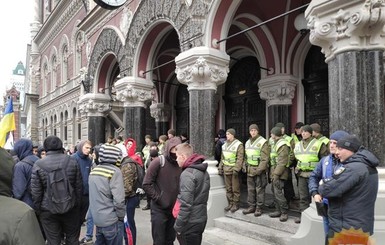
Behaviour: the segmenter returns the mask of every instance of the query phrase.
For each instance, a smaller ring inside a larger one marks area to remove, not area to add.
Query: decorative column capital
[[[124,77],[117,81],[114,86],[116,90],[116,99],[124,103],[124,107],[146,107],[145,102],[152,100],[154,97],[154,86],[152,82],[148,80],[142,78],[134,77]]]
[[[81,115],[92,116],[104,116],[105,113],[111,110],[111,105],[110,103],[111,99],[108,95],[104,94],[93,94],[89,93],[80,97],[78,103],[79,111]]]
[[[229,70],[228,64],[230,59],[227,54],[216,49],[205,47],[195,47],[178,55],[175,59],[176,64],[176,68],[175,72],[180,83],[187,85],[189,90],[205,90],[210,89],[216,91],[218,85],[222,84],[226,81]]]
[[[154,119],[158,122],[168,122],[170,118],[171,112],[171,107],[168,105],[163,104],[165,103],[153,103],[152,105],[151,103],[150,109],[151,117],[156,118]]]
[[[308,21],[308,26],[310,30],[310,42],[315,45],[320,46],[326,57],[326,63],[340,53],[350,51],[373,50],[378,49],[385,50],[385,33],[383,27],[385,23],[385,5],[384,0],[341,0],[337,1],[323,0],[312,0],[304,15]]]
[[[260,80],[258,84],[260,96],[263,99],[267,101],[267,106],[276,105],[292,105],[292,99],[294,98],[295,94],[296,85],[298,84],[298,79],[290,75],[284,75],[280,75],[272,76]]]

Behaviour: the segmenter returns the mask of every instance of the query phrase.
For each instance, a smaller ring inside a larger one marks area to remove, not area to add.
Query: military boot
[[[274,212],[269,214],[269,217],[273,218],[277,218],[281,216],[281,212],[280,211],[276,211]]]
[[[239,204],[233,204],[232,208],[231,206],[231,211],[232,213],[236,212],[239,208]]]
[[[286,213],[282,213],[279,218],[280,221],[282,222],[286,222],[288,219],[288,214]]]
[[[249,208],[242,211],[242,213],[246,215],[247,214],[254,213],[256,209],[254,208],[256,207],[250,206]]]
[[[224,208],[224,212],[225,210],[226,212],[230,211],[233,205],[230,203],[229,204],[229,205]]]
[[[262,209],[258,207],[257,207],[254,214],[255,217],[258,217],[262,215]]]

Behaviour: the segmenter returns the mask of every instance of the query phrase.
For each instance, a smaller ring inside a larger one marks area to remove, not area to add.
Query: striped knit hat
[[[112,164],[118,166],[118,168],[121,164],[122,153],[120,149],[116,146],[108,144],[104,144],[100,147],[99,154],[99,163],[103,164],[106,163]]]

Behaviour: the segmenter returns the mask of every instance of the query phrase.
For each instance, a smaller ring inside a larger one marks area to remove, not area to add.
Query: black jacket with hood
[[[358,229],[362,228],[363,232],[369,232],[372,236],[374,223],[374,209],[377,196],[379,182],[377,168],[379,161],[377,157],[367,150],[362,147],[357,152],[345,161],[340,169],[336,170],[331,179],[325,180],[323,184],[319,186],[319,193],[323,196],[328,198],[329,204],[328,212],[330,229],[332,233],[339,232],[344,228],[347,229],[353,228]]]
[[[154,204],[159,206],[160,210],[161,209],[167,210],[171,212],[175,203],[177,196],[179,192],[179,181],[181,170],[176,160],[176,156],[170,156],[170,150],[174,147],[181,143],[181,139],[178,137],[174,137],[167,141],[166,148],[163,154],[165,161],[164,166],[161,166],[160,158],[158,157],[153,160],[150,164],[143,181],[143,188],[146,193],[150,196]]]

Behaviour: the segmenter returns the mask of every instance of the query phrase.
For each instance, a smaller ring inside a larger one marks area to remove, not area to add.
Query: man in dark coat
[[[174,228],[177,233],[177,237],[180,245],[188,245],[201,244],[202,238],[202,234],[205,228],[207,220],[207,203],[209,195],[210,185],[210,178],[207,170],[208,164],[202,162],[205,160],[204,156],[193,153],[193,147],[187,143],[183,143],[176,147],[177,161],[183,171],[180,177],[180,190],[177,201],[176,208],[177,215]]]
[[[336,170],[331,178],[326,178],[321,181],[318,191],[320,195],[328,198],[329,206],[328,212],[329,222],[329,227],[328,238],[333,238],[335,234],[340,232],[344,229],[361,229],[365,233],[373,234],[374,220],[374,210],[378,189],[378,173],[376,168],[380,161],[370,152],[364,148],[359,140],[356,136],[349,135],[338,140],[337,145],[337,155],[341,162],[342,166]]]
[[[181,170],[176,160],[176,146],[181,143],[181,139],[178,137],[173,137],[167,141],[166,148],[163,155],[153,160],[147,170],[143,183],[143,189],[151,198],[151,215],[152,231],[153,245],[172,245],[175,239],[176,235],[174,228],[175,219],[173,216],[172,211],[179,192],[179,181]]]
[[[79,229],[80,229],[79,223],[80,207],[82,192],[82,179],[80,169],[75,159],[65,154],[64,154],[62,142],[57,136],[48,136],[44,141],[44,147],[48,155],[43,159],[37,160],[32,169],[31,188],[32,196],[36,210],[40,213],[40,218],[47,240],[47,245],[56,245],[61,243],[61,234],[66,233],[66,244],[78,244]],[[76,198],[74,207],[64,214],[54,214],[50,212],[47,190],[47,180],[49,173],[46,169],[54,169],[59,167],[60,166],[65,167],[68,179],[73,189],[75,195],[71,198]]]

